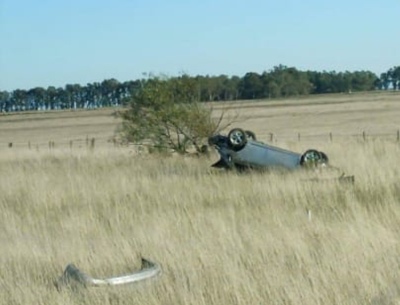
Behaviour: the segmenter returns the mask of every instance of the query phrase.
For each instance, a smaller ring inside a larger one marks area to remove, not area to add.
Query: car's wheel
[[[247,139],[251,140],[256,141],[256,137],[255,133],[249,130],[247,130],[245,131]]]
[[[321,153],[318,151],[313,149],[309,149],[301,156],[300,163],[301,166],[310,167],[314,167],[316,166],[321,162],[322,158]]]
[[[319,152],[321,156],[321,163],[327,165],[328,165],[329,161],[329,159],[327,155],[323,152],[319,151],[321,152]]]
[[[234,128],[229,132],[228,137],[229,143],[232,148],[236,150],[243,148],[247,142],[247,138],[246,133],[243,129],[238,128]]]

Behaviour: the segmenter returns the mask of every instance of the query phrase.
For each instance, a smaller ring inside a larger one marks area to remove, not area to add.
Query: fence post
[[[397,130],[397,142],[399,142],[400,140],[400,130]]]
[[[301,139],[301,136],[299,132],[298,134],[298,139],[299,143]]]
[[[331,142],[333,141],[333,136],[331,131],[329,135],[330,139],[330,143]]]
[[[273,142],[274,136],[274,134],[272,133],[270,133],[270,142]]]
[[[70,149],[72,149],[73,145],[73,140],[70,140],[70,144],[69,142],[70,146]]]
[[[366,141],[366,134],[364,130],[362,136],[363,136],[363,140]]]
[[[93,149],[94,149],[95,145],[95,138],[92,138],[90,142],[90,148]]]

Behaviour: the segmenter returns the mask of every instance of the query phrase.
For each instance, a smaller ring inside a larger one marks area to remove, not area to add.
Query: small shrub
[[[168,149],[183,154],[187,153],[191,149],[195,149],[196,152],[201,153],[205,152],[204,146],[209,136],[216,132],[219,122],[212,120],[212,109],[206,107],[198,102],[198,89],[196,84],[188,77],[182,76],[182,77],[170,79],[156,77],[142,81],[142,87],[138,92],[127,101],[128,106],[126,110],[117,114],[124,120],[120,131],[122,140],[129,143],[141,143],[155,147],[149,150],[153,152]]]

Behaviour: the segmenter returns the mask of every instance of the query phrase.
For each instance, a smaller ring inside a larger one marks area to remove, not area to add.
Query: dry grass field
[[[172,304],[274,304],[279,305],[400,304],[400,201],[399,168],[400,144],[396,139],[396,132],[400,127],[400,93],[329,96],[283,101],[223,104],[229,115],[239,114],[234,125],[254,130],[260,140],[268,140],[269,133],[274,133],[277,146],[301,151],[311,147],[325,151],[334,165],[357,177],[353,186],[331,181],[309,181],[319,173],[307,172],[284,173],[279,172],[236,174],[210,169],[209,165],[218,158],[215,154],[205,159],[149,156],[145,154],[134,154],[131,147],[115,147],[109,142],[119,122],[111,116],[112,110],[32,114],[0,115],[0,304]],[[156,279],[130,286],[57,291],[53,284],[68,263],[72,263],[93,276],[102,277],[127,273],[139,268],[141,255],[160,263],[163,273]],[[96,147],[88,150],[84,144],[87,137],[96,137]],[[351,136],[363,132],[387,136],[361,138]],[[55,148],[50,150],[46,144],[51,140],[55,142]],[[324,177],[336,177],[339,173],[320,174]],[[217,116],[222,106],[214,105]],[[333,141],[328,140],[330,131],[334,134]],[[68,144],[71,140],[75,143],[71,149]],[[298,132],[303,136],[298,142]]]

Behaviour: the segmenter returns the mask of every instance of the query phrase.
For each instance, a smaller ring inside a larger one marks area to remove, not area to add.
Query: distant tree
[[[141,82],[138,80],[134,80],[136,81],[127,81],[125,82],[121,85],[123,89],[122,90],[120,98],[121,98],[120,103],[121,104],[125,104],[128,100],[130,98],[139,90],[141,86]]]
[[[400,66],[395,66],[389,70],[390,79],[392,84],[393,90],[395,90],[400,89]]]
[[[276,80],[273,75],[269,72],[264,71],[261,75],[260,77],[262,84],[263,91],[262,96],[265,98],[275,98],[280,97],[281,93],[280,87],[278,85]]]
[[[263,84],[262,82],[259,74],[254,72],[249,72],[245,74],[240,83],[238,84],[240,93],[240,97],[243,99],[255,99],[262,98],[264,92],[263,88]]]
[[[10,96],[9,92],[5,91],[0,91],[0,112],[4,112],[9,111],[8,107],[9,107],[10,100]]]
[[[322,72],[317,74],[316,85],[316,89],[317,93],[324,93],[322,94],[329,93],[334,93],[335,91],[333,85],[333,80],[335,76],[336,72],[334,71],[329,72],[325,71]]]
[[[376,81],[377,77],[372,73],[368,71],[357,71],[353,73],[352,84],[352,89],[355,91],[367,91],[374,90],[375,88]]]
[[[49,86],[46,91],[45,105],[46,109],[51,110],[57,109],[56,103],[57,103],[58,94],[57,89],[53,86]]]
[[[218,85],[216,80],[215,77],[211,77],[207,75],[203,80],[203,84],[205,91],[207,95],[207,101],[214,101],[217,99],[218,93]]]
[[[186,74],[175,77],[164,78],[173,94],[174,103],[180,103],[175,97],[182,95],[182,82],[186,87],[186,98],[197,102],[202,101],[221,101],[241,99],[255,99],[288,97],[301,95],[373,90],[378,89],[400,89],[400,66],[394,66],[378,77],[370,71],[341,72],[331,71],[300,71],[294,67],[290,67],[280,64],[261,74],[254,72],[248,72],[243,77],[235,76],[229,76],[222,74],[217,76],[199,75],[193,77]],[[133,97],[143,90],[143,86],[150,84],[156,77],[144,75],[144,79],[138,79],[121,83],[113,78],[104,80],[100,82],[88,83],[85,87],[78,84],[66,84],[64,88],[56,88],[51,86],[46,89],[38,87],[27,90],[18,89],[11,92],[7,92],[8,96],[0,95],[0,109],[7,111],[15,111],[51,109],[92,108],[126,105],[130,103]]]
[[[348,71],[347,71],[343,73],[340,73],[341,82],[339,83],[341,84],[338,91],[336,92],[351,92],[352,90],[352,73],[351,73]]]
[[[11,110],[16,111],[21,111],[25,110],[25,106],[27,101],[27,91],[25,90],[17,89],[13,91],[11,95]]]
[[[57,91],[57,108],[60,109],[68,109],[69,102],[69,98],[68,93],[64,88],[60,87],[56,89]]]
[[[240,77],[236,76],[231,76],[226,86],[228,94],[229,94],[228,99],[229,100],[235,100],[239,99],[240,93],[239,94],[239,89]]]
[[[216,99],[218,101],[228,100],[227,84],[229,81],[229,79],[227,75],[222,74],[213,78],[213,82],[215,83]]]
[[[381,89],[386,90],[388,90],[390,85],[390,77],[388,73],[386,72],[382,73],[381,73],[380,77],[380,81]]]
[[[306,73],[298,71],[295,67],[288,67],[280,65],[280,66],[275,67],[271,73],[275,80],[276,79],[281,92],[280,94],[285,97],[309,94],[312,86],[307,77]]]
[[[67,84],[65,87],[66,94],[68,102],[67,103],[66,107],[69,109],[83,108],[83,104],[82,93],[83,91],[81,85],[77,84]]]
[[[101,84],[102,96],[103,97],[102,102],[102,106],[114,106],[118,105],[119,97],[119,91],[118,91],[120,84],[116,79],[106,79],[108,80],[104,80]]]
[[[28,92],[29,100],[26,106],[26,109],[29,110],[35,109],[36,110],[43,110],[45,107],[46,97],[47,93],[45,89],[41,87],[36,87],[34,88],[29,90]]]
[[[172,96],[172,100],[176,103],[192,103],[199,102],[200,100],[198,89],[197,81],[193,78],[186,74],[180,75],[182,76],[171,78],[167,78],[165,81],[169,83]]]

